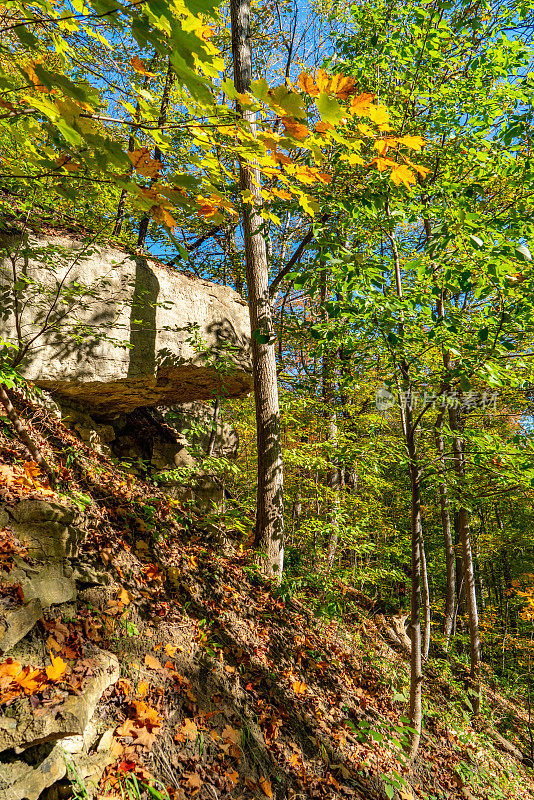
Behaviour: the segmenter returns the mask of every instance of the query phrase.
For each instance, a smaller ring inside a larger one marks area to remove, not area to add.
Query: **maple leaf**
[[[323,172],[318,172],[317,171],[316,176],[319,181],[324,184],[328,184],[332,182],[332,177],[330,174]]]
[[[414,135],[406,135],[397,139],[398,142],[412,149],[419,151],[422,149],[425,144],[425,141],[422,137]]]
[[[138,695],[141,699],[145,697],[147,694],[149,690],[149,685],[148,683],[144,681],[140,681],[137,685],[137,689],[136,690]]]
[[[388,158],[380,157],[382,156],[378,156],[373,158],[369,165],[370,166],[375,165],[380,173],[388,168],[386,167],[394,167],[398,166],[395,162]]]
[[[216,32],[215,28],[210,25],[204,25],[199,29],[198,29],[197,33],[202,39],[206,41],[210,39]]]
[[[332,94],[335,94],[340,99],[347,99],[355,90],[355,79],[352,77],[339,74],[333,77],[330,83],[329,90]]]
[[[165,652],[169,657],[174,658],[175,654],[177,650],[177,646],[170,643],[165,644]]]
[[[274,188],[271,189],[271,194],[283,200],[288,200],[292,199],[293,195],[285,190],[274,187]]]
[[[293,690],[297,695],[306,693],[307,687],[305,683],[300,681],[295,681],[292,685]]]
[[[162,167],[162,162],[158,160],[153,159],[147,147],[143,147],[133,151],[128,152],[128,156],[134,167],[137,172],[144,177],[151,178],[155,178],[161,169]]]
[[[161,718],[156,709],[152,708],[142,701],[133,701],[133,706],[135,709],[136,719],[139,724],[144,727],[155,727],[161,725]]]
[[[223,739],[231,741],[234,745],[239,745],[241,741],[241,731],[230,726],[226,725],[222,733]]]
[[[41,59],[36,61],[32,61],[23,68],[33,86],[37,91],[46,93],[50,90],[42,84],[35,71],[35,68],[41,63]]]
[[[318,93],[325,92],[329,92],[330,82],[330,78],[327,73],[323,69],[319,69],[316,76],[316,82],[318,90]]]
[[[391,172],[390,179],[397,187],[402,183],[409,189],[411,185],[416,183],[416,177],[413,171],[407,166],[402,164],[398,164],[393,167]]]
[[[369,93],[363,93],[352,98],[350,104],[350,111],[358,116],[368,116],[371,105],[376,95]]]
[[[282,124],[284,125],[285,133],[290,136],[299,140],[305,139],[310,132],[306,125],[300,123],[295,119],[291,117],[282,117]]]
[[[133,744],[139,744],[146,747],[149,751],[150,750],[156,738],[156,733],[157,729],[150,731],[145,727],[138,728],[132,728]]]
[[[59,681],[65,673],[67,668],[66,664],[61,657],[51,655],[51,659],[52,663],[46,667],[46,675],[50,681]]]
[[[389,148],[395,149],[396,145],[395,140],[391,139],[379,139],[374,142],[373,148],[378,151],[379,155],[385,155]]]
[[[312,76],[306,72],[302,72],[299,76],[298,81],[299,85],[303,91],[313,97],[318,96],[319,90],[315,83]]]
[[[0,676],[5,677],[14,677],[20,673],[22,668],[20,663],[18,661],[14,661],[12,658],[8,658],[7,660],[0,665]]]
[[[137,725],[135,720],[130,719],[126,719],[121,726],[116,729],[116,733],[120,736],[124,736],[128,737],[133,735],[133,731],[136,729]]]
[[[388,123],[389,119],[389,114],[386,108],[382,103],[378,105],[370,105],[367,116],[371,119],[371,121],[378,125],[382,125]]]
[[[33,669],[28,666],[23,669],[15,678],[16,682],[23,690],[25,694],[32,695],[39,691],[46,682],[46,677],[47,677],[43,671],[39,669]]]

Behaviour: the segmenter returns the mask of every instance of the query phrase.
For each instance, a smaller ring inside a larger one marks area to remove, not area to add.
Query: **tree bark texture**
[[[263,220],[259,213],[262,201],[260,193],[260,173],[253,165],[240,158],[240,185],[243,192],[250,192],[255,202],[244,204],[243,217],[248,302],[253,335],[252,346],[258,457],[258,469],[256,515],[256,542],[265,553],[264,566],[266,574],[280,581],[282,576],[284,551],[283,474],[277,375],[274,343],[272,333],[272,314],[269,291],[267,247],[262,230]],[[238,92],[244,93],[249,90],[252,77],[252,56],[250,40],[250,0],[231,0],[232,47],[234,66],[234,83]],[[247,109],[241,109],[241,118],[254,135],[256,128],[255,114]]]
[[[445,452],[443,434],[443,427],[445,411],[445,406],[438,415],[435,427],[435,438],[438,455],[439,471],[440,475],[439,492],[441,517],[444,542],[446,569],[446,592],[443,631],[445,639],[445,650],[448,650],[452,633],[455,610],[456,578],[455,551],[451,525],[450,508],[446,478]]]
[[[462,551],[462,559],[464,582],[466,594],[470,640],[470,658],[471,666],[470,673],[472,686],[471,693],[471,702],[474,716],[480,712],[480,680],[481,650],[474,567],[469,525],[469,512],[463,502],[462,492],[465,479],[465,459],[463,442],[459,432],[459,423],[456,409],[452,406],[449,410],[449,425],[453,434],[453,448],[454,466],[458,483],[459,493],[458,530]]]

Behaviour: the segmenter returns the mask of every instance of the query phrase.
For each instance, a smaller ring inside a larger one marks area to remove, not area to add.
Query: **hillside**
[[[60,420],[41,405],[17,395],[17,406],[37,443],[59,469],[59,484],[53,492],[4,424],[0,441],[0,489],[4,517],[0,557],[5,576],[1,586],[2,618],[28,607],[20,587],[8,577],[37,562],[15,535],[8,519],[30,498],[51,509],[58,503],[80,509],[84,534],[78,558],[77,598],[45,608],[41,617],[7,654],[0,666],[0,738],[3,746],[0,786],[1,800],[97,797],[102,798],[320,798],[533,798],[533,776],[514,747],[526,748],[524,714],[491,689],[491,674],[486,675],[484,716],[471,726],[464,702],[466,674],[460,664],[437,659],[426,666],[424,697],[424,734],[418,758],[411,770],[400,759],[405,724],[408,660],[401,648],[392,648],[370,600],[349,587],[360,606],[342,623],[311,615],[304,596],[298,600],[275,588],[255,570],[251,551],[227,532],[203,528],[202,519],[184,511],[179,503],[137,477],[125,473],[79,440]],[[92,691],[97,704],[92,720],[85,719],[85,736],[69,736],[67,706]],[[50,759],[57,742],[71,765],[67,772]],[[15,725],[22,721],[25,734],[15,747],[7,746]],[[103,675],[99,685],[101,698],[95,697],[94,682]],[[54,720],[43,734],[42,720]]]

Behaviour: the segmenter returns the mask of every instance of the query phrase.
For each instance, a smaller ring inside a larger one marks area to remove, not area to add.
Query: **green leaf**
[[[330,96],[324,92],[319,94],[316,100],[317,109],[323,120],[335,125],[341,121],[341,120],[346,114],[336,99],[328,97]]]

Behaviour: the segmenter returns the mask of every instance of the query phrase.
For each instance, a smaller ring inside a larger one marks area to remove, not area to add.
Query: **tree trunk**
[[[453,445],[454,465],[460,491],[458,517],[458,530],[462,551],[462,559],[469,625],[470,643],[471,678],[471,702],[474,716],[480,712],[480,679],[481,651],[473,558],[471,545],[469,525],[469,513],[464,504],[462,494],[465,478],[465,460],[463,442],[459,434],[459,423],[456,409],[452,406],[449,410],[449,423],[453,436]]]
[[[422,537],[420,471],[415,443],[411,426],[411,412],[406,415],[409,434],[407,438],[408,451],[410,459],[410,478],[412,502],[411,525],[411,605],[410,628],[411,649],[410,670],[410,702],[409,707],[410,725],[413,730],[410,749],[410,759],[414,760],[419,747],[422,725],[422,681],[421,624],[420,614],[421,604],[421,565]]]
[[[446,475],[445,453],[443,435],[443,427],[445,407],[440,410],[435,426],[435,437],[438,454],[440,478],[439,489],[440,505],[446,564],[446,592],[443,631],[445,639],[445,650],[448,651],[453,625],[455,610],[456,580],[455,552],[451,526],[450,509],[448,494],[448,488],[445,475]]]
[[[324,411],[326,426],[326,441],[329,447],[328,454],[329,465],[327,472],[328,510],[327,516],[329,528],[325,572],[329,574],[334,564],[339,538],[339,526],[338,522],[339,510],[340,471],[334,451],[337,446],[338,436],[337,419],[334,392],[334,369],[332,348],[325,342],[322,363],[322,383]],[[324,322],[328,321],[328,315],[324,306],[326,298],[328,274],[325,268],[322,275],[321,293],[321,314]]]
[[[413,761],[418,753],[422,727],[422,683],[423,679],[421,645],[421,568],[422,534],[420,469],[415,437],[415,430],[411,403],[412,387],[409,364],[404,356],[399,365],[402,378],[403,397],[406,398],[406,406],[403,405],[400,384],[398,384],[402,428],[408,453],[411,491],[411,603],[410,626],[411,651],[410,660],[410,700],[409,707],[410,725],[412,729],[409,758]],[[394,265],[394,274],[398,299],[403,299],[403,292],[400,260],[395,233],[393,229],[388,235],[391,243]],[[403,333],[403,320],[402,315],[398,332]],[[386,214],[390,220],[389,204],[386,204]]]
[[[19,438],[35,461],[47,476],[50,486],[54,489],[56,481],[56,476],[54,471],[40,452],[37,446],[26,429],[22,421],[18,415],[12,403],[7,390],[1,383],[0,385],[0,400],[5,410],[6,414]]]
[[[252,346],[258,456],[258,469],[255,541],[264,551],[264,567],[266,574],[281,580],[283,568],[284,541],[283,488],[283,473],[277,377],[268,278],[268,264],[266,244],[262,231],[263,221],[258,212],[262,202],[260,191],[260,174],[255,167],[240,157],[240,184],[242,191],[250,193],[254,199],[253,204],[244,203],[243,218],[248,302],[253,335]],[[250,42],[250,0],[230,0],[235,87],[239,93],[245,93],[249,90],[252,77],[252,56]],[[247,109],[240,109],[242,117],[254,135],[256,128],[255,113]]]
[[[421,585],[422,603],[424,619],[424,632],[422,654],[423,659],[427,662],[429,655],[431,632],[431,619],[430,596],[428,575],[424,539],[421,531],[420,540],[421,578]]]

